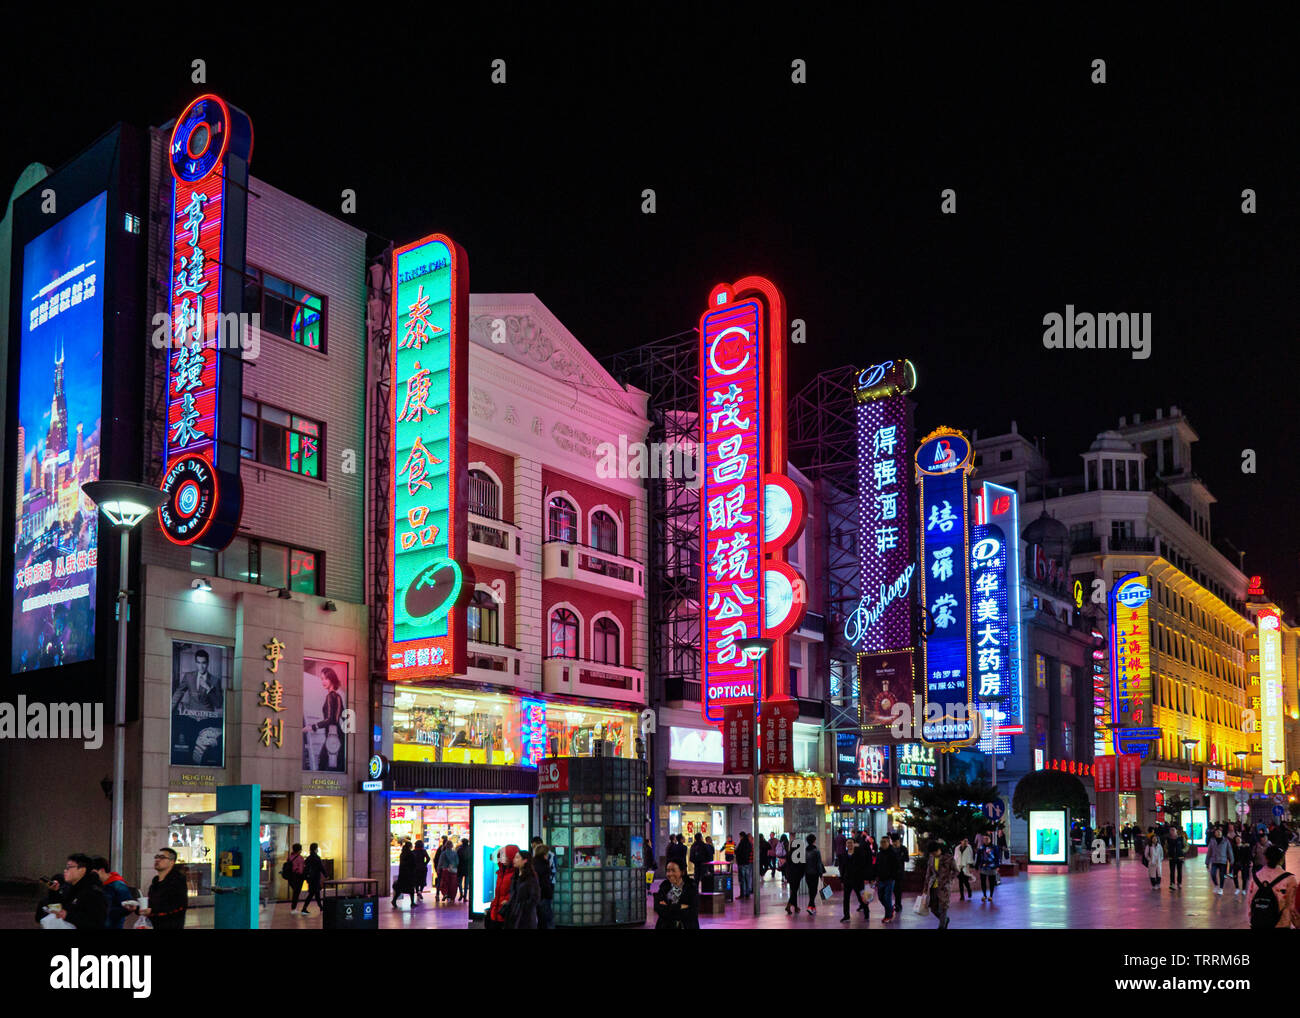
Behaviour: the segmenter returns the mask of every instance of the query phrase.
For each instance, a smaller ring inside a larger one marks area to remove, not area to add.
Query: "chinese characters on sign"
[[[764,804],[782,804],[786,798],[805,798],[812,799],[819,805],[826,805],[826,784],[823,777],[816,775],[782,774],[765,775],[761,780],[760,793],[760,802]]]
[[[934,782],[937,776],[937,762],[935,746],[919,743],[903,743],[898,748],[898,761],[897,768],[899,787],[923,787]]]
[[[971,467],[971,444],[960,432],[941,427],[923,439],[916,452],[916,467],[920,488],[919,517],[921,532],[920,552],[921,596],[934,630],[924,643],[924,685],[925,719],[921,735],[925,742],[948,745],[964,745],[973,742],[977,736],[973,705],[974,691],[971,676],[970,590],[971,556],[968,505],[968,477]],[[942,712],[934,720],[932,703]]]
[[[976,693],[985,721],[978,748],[987,753],[993,751],[995,729],[998,754],[1011,753],[1011,735],[1023,733],[1019,657],[1019,534],[1017,490],[986,482],[976,500],[977,516],[972,545],[971,637]]]
[[[1145,577],[1132,573],[1121,578],[1112,589],[1110,599],[1110,643],[1112,662],[1112,715],[1115,726],[1115,749],[1117,753],[1135,753],[1144,759],[1149,749],[1149,742],[1137,740],[1135,732],[1125,733],[1125,729],[1148,727],[1151,718],[1150,705],[1149,608],[1150,589]]]
[[[284,688],[279,679],[262,680],[257,706],[275,712],[270,716],[262,718],[258,731],[258,737],[263,746],[269,747],[273,740],[277,749],[283,745],[283,718],[274,716],[281,713],[286,709],[283,704]],[[270,640],[263,645],[267,652],[263,660],[268,661],[267,672],[277,675],[279,664],[284,658],[285,644],[273,635]]]
[[[705,694],[702,698],[705,718],[720,720],[719,708],[753,699],[753,663],[736,645],[742,640],[760,636],[763,617],[763,521],[760,500],[763,465],[763,424],[760,413],[763,378],[763,308],[756,298],[708,309],[701,319],[702,421],[705,472],[701,492],[702,607],[705,615],[702,672]]]
[[[736,773],[751,773],[753,769],[753,743],[754,709],[752,704],[743,704],[724,707],[724,738],[725,742],[724,771],[729,774]]]
[[[391,362],[393,395],[390,422],[393,434],[391,517],[393,530],[390,566],[391,626],[389,648],[389,675],[404,678],[453,674],[465,670],[465,624],[458,604],[465,585],[466,495],[462,481],[467,461],[467,333],[468,267],[464,251],[446,236],[434,235],[394,251]]]
[[[786,700],[763,703],[761,714],[762,771],[766,773],[786,771],[793,764],[793,726],[799,714],[798,703]]]
[[[1280,616],[1274,609],[1261,609],[1257,616],[1260,662],[1261,703],[1257,711],[1262,739],[1262,771],[1266,776],[1283,774],[1285,767],[1284,701],[1281,658]]]

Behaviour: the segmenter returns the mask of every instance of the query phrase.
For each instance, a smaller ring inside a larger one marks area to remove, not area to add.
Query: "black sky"
[[[903,354],[919,365],[919,426],[947,425],[1045,436],[1055,472],[1075,472],[1092,437],[1124,416],[1178,404],[1200,434],[1192,465],[1217,497],[1214,530],[1247,551],[1246,565],[1287,608],[1300,584],[1300,501],[1294,464],[1298,213],[1295,178],[1297,70],[1286,31],[1242,17],[1234,22],[1140,26],[1128,20],[953,22],[928,7],[911,23],[881,21],[873,13],[801,23],[788,14],[757,29],[730,29],[733,8],[625,22],[561,14],[549,5],[523,15],[495,5],[476,22],[447,23],[434,7],[351,10],[345,23],[315,12],[285,20],[250,9],[248,26],[219,40],[146,23],[60,27],[63,46],[9,46],[0,108],[5,196],[27,162],[62,163],[118,120],[157,125],[174,117],[202,88],[190,82],[190,60],[207,60],[207,87],[250,113],[256,133],[253,174],[333,213],[345,187],[357,190],[359,212],[348,220],[384,239],[411,240],[437,228],[467,248],[475,292],[534,292],[599,356],[693,328],[712,284],[756,272],[775,279],[808,334],[792,365],[796,385],[822,369]],[[1152,313],[1153,356],[1140,362],[1124,351],[1045,351],[1042,318],[1069,303],[1081,310]],[[790,84],[790,60],[808,60],[808,85]],[[940,215],[941,189],[956,189],[958,215]],[[490,84],[490,61],[507,60],[507,85]],[[1107,85],[1089,82],[1093,58],[1107,60]],[[1257,191],[1259,214],[1242,215],[1240,192]],[[657,214],[640,213],[642,188],[656,189]],[[1242,474],[1242,450],[1256,450],[1258,473]]]

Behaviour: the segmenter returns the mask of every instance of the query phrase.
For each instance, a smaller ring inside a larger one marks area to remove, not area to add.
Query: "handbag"
[[[915,915],[922,916],[928,915],[930,910],[927,896],[923,893],[917,895],[914,901],[913,912]]]
[[[872,885],[867,885],[862,892],[863,900],[867,903],[872,902],[875,898],[875,892]]]
[[[828,901],[832,899],[835,893],[829,885],[823,885],[819,892],[818,892],[823,899]]]

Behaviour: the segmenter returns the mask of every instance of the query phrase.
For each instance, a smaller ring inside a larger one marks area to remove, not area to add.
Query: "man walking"
[[[876,861],[876,890],[884,910],[884,923],[894,922],[895,910],[895,891],[896,883],[901,883],[902,873],[900,855],[893,847],[892,835],[882,846]]]
[[[56,907],[50,914],[71,924],[78,930],[102,930],[107,926],[108,904],[99,880],[93,871],[93,865],[90,857],[80,853],[67,855],[61,881],[54,881],[49,903]],[[46,913],[43,906],[37,913],[38,922]]]
[[[148,918],[155,930],[179,930],[184,928],[185,914],[188,904],[188,883],[184,868],[177,865],[175,851],[170,848],[161,848],[154,857],[155,876],[148,890],[147,896],[149,904],[147,908],[139,910],[139,914]],[[127,911],[134,911],[136,906],[127,904]]]
[[[742,831],[736,844],[734,854],[734,861],[739,871],[740,899],[747,899],[753,892],[753,843],[747,832]]]

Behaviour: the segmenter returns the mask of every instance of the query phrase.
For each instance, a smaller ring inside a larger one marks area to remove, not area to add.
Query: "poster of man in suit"
[[[224,767],[224,695],[230,652],[228,648],[207,644],[173,641],[173,673],[171,703],[171,749],[170,760],[173,765],[217,767]]]

